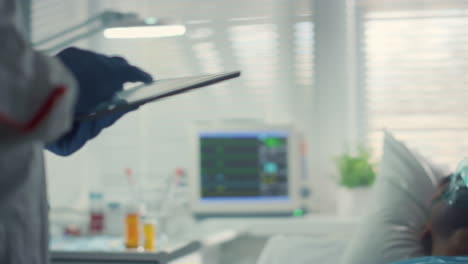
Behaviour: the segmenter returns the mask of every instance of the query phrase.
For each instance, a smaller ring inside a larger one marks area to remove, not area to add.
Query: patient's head
[[[450,182],[450,175],[441,181],[434,196],[430,218],[427,227],[427,229],[423,236],[423,244],[428,252],[427,253],[432,255],[447,256],[468,255],[468,207],[459,207],[449,206],[446,200],[440,199]]]

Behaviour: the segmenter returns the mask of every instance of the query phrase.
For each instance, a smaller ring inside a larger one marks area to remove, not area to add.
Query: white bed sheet
[[[258,260],[257,264],[308,264],[312,263],[329,264],[335,264],[340,263],[343,253],[351,237],[351,233],[343,234],[334,233],[336,234],[307,236],[286,236],[284,235],[272,237],[267,243],[263,251]]]

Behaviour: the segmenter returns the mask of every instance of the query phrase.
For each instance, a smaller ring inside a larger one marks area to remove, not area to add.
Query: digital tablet
[[[109,102],[101,103],[93,112],[77,116],[76,120],[87,120],[91,119],[112,113],[122,111],[126,111],[150,102],[156,101],[164,98],[183,93],[199,88],[204,87],[240,76],[241,72],[238,71],[228,72],[197,76],[157,80],[148,84],[142,84],[135,87],[118,92]]]

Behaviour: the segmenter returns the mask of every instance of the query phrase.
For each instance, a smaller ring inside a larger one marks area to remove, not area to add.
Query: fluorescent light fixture
[[[109,28],[105,29],[103,33],[105,37],[110,39],[129,38],[127,39],[136,38],[158,38],[167,37],[180,36],[185,34],[186,30],[185,26],[181,25],[156,25],[152,26],[141,26],[119,27]]]
[[[181,25],[179,21],[170,18],[148,17],[142,19],[136,13],[125,13],[109,10],[100,13],[80,23],[62,30],[34,43],[34,46],[44,52],[52,54],[68,46],[77,41],[91,36],[104,30],[104,36],[111,39],[122,38],[143,38],[168,37],[184,35],[186,31],[185,25]]]

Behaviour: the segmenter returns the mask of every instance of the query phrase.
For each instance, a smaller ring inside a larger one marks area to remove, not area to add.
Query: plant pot
[[[339,216],[344,217],[361,217],[366,214],[369,204],[369,200],[371,191],[371,187],[364,187],[350,188],[339,186],[337,193],[337,212]]]

